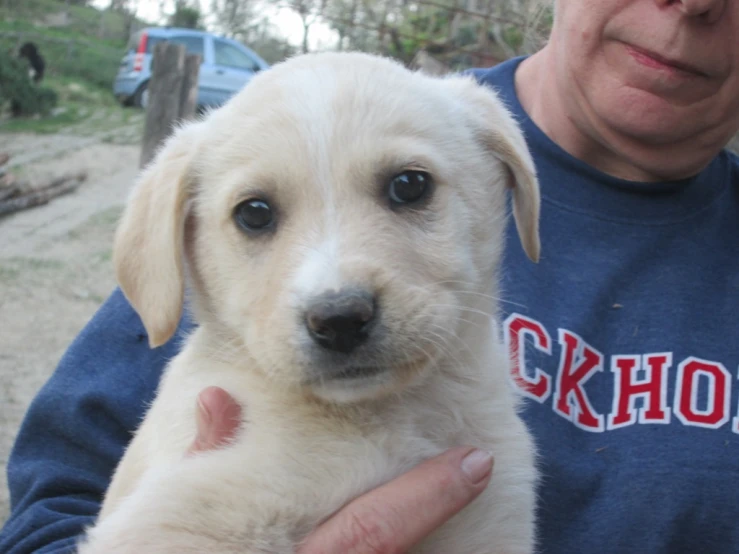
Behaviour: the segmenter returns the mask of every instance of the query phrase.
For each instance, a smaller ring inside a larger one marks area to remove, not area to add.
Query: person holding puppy
[[[525,261],[521,247],[511,238],[504,267],[504,332],[514,358],[513,380],[527,398],[524,416],[539,446],[543,477],[538,517],[540,551],[548,553],[581,552],[623,553],[731,552],[739,548],[734,522],[739,506],[735,491],[739,472],[739,350],[731,334],[737,328],[732,301],[739,289],[739,159],[723,149],[739,127],[739,4],[730,0],[557,0],[551,39],[539,53],[471,74],[496,89],[521,124],[538,169],[542,192],[542,257],[537,266]],[[0,536],[0,552],[68,552],[83,529],[93,521],[111,474],[156,387],[163,366],[179,347],[178,339],[150,351],[137,316],[117,291],[81,333],[29,410],[7,467],[13,511]],[[482,455],[469,458],[473,446],[452,450],[351,503],[315,531],[302,547],[301,553],[404,552],[474,499],[489,481],[494,461]],[[222,389],[208,389],[201,394],[197,437],[191,451],[218,448],[234,434],[243,409]]]

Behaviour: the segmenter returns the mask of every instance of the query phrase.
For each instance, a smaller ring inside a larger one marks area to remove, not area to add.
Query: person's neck
[[[717,153],[709,147],[706,155],[701,155],[695,142],[691,144],[645,144],[635,138],[625,136],[609,129],[599,128],[590,122],[598,120],[590,114],[580,111],[581,107],[572,102],[573,91],[564,91],[557,81],[553,46],[549,45],[523,61],[517,69],[515,77],[516,92],[524,109],[537,126],[551,139],[571,155],[599,170],[615,177],[637,182],[653,182],[684,179],[699,173]]]

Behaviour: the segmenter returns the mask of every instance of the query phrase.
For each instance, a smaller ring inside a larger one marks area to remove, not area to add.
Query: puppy
[[[509,191],[523,248],[534,261],[538,259],[539,184],[521,133],[494,93],[466,77],[436,78],[409,71],[393,61],[358,53],[301,55],[262,73],[222,108],[177,130],[136,185],[117,231],[114,260],[122,289],[143,320],[152,348],[167,342],[177,327],[187,289],[198,326],[166,369],[156,398],[116,472],[98,520],[79,549],[79,553],[292,553],[310,531],[350,500],[453,446],[474,444],[495,454],[495,471],[485,493],[413,551],[426,554],[530,554],[534,546],[534,446],[518,415],[508,373],[508,359],[496,327],[497,269],[501,257]],[[197,393],[211,384],[228,390],[245,408],[245,426],[229,447],[185,457],[194,436]]]

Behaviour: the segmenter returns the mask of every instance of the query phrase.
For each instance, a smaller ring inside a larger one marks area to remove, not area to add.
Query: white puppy
[[[485,492],[413,552],[443,554],[529,554],[534,548],[535,467],[532,441],[518,416],[508,373],[508,356],[496,333],[496,271],[502,251],[509,190],[522,246],[533,260],[539,259],[539,196],[534,167],[518,127],[492,91],[465,77],[431,78],[381,58],[355,53],[300,56],[263,72],[224,107],[178,130],[143,174],[129,201],[116,237],[115,260],[120,286],[141,317],[154,348],[171,338],[180,318],[187,288],[198,327],[168,366],[156,398],[116,472],[100,516],[80,548],[80,553],[291,553],[308,532],[350,500],[451,447],[465,444],[485,448],[495,455],[495,471]],[[212,384],[226,389],[244,406],[245,426],[230,446],[193,456],[184,456],[194,437],[197,393]]]

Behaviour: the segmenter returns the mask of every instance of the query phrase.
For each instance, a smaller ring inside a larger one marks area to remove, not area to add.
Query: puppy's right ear
[[[173,335],[181,318],[184,295],[184,237],[185,213],[191,186],[191,166],[197,146],[197,130],[201,124],[193,123],[177,130],[165,143],[153,161],[142,173],[130,196],[115,235],[113,257],[117,279],[124,294],[141,318],[149,338],[149,345],[153,348],[166,343]]]

